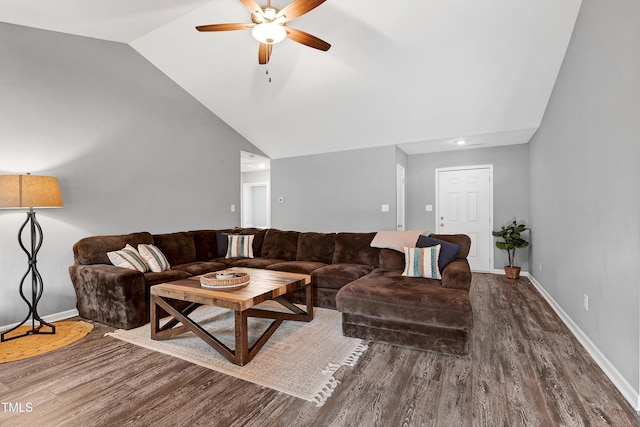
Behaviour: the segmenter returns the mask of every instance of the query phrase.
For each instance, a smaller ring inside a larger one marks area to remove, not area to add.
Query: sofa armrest
[[[83,265],[75,264],[68,268],[77,298],[77,306],[80,316],[118,328],[130,329],[148,323],[149,314],[145,279],[143,273],[137,271],[104,264]]]
[[[456,259],[446,265],[442,272],[442,286],[446,288],[452,288],[461,289],[469,291],[471,283],[471,271],[467,259]]]

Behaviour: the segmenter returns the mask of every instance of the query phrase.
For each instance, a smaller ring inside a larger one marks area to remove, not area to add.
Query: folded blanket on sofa
[[[413,230],[409,231],[383,231],[377,232],[369,246],[376,248],[383,248],[395,250],[400,252],[404,252],[404,247],[415,247],[419,236],[425,233],[425,230]]]

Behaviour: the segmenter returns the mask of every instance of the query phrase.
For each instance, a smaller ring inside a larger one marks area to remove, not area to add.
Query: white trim
[[[396,229],[400,231],[406,231],[406,168],[397,162],[396,175]],[[397,225],[401,223],[402,225],[402,230]],[[402,216],[398,215],[401,211]],[[402,181],[400,183],[400,175]],[[397,190],[402,189],[399,191]]]
[[[569,329],[591,356],[597,364],[629,403],[634,407],[636,411],[640,411],[640,394],[623,376],[590,339],[533,276],[527,273],[527,276],[538,291],[545,299]]]
[[[494,251],[492,230],[494,230],[494,181],[493,164],[485,164],[481,165],[474,165],[436,168],[435,171],[435,224],[436,233],[441,233],[440,226],[440,222],[438,219],[440,216],[439,191],[439,172],[481,169],[488,169],[490,182],[489,191],[489,209],[489,242],[487,242],[489,247],[489,269],[494,268]]]
[[[47,322],[54,322],[68,319],[74,317],[79,316],[77,309],[68,310],[63,312],[56,313],[42,317],[43,320]],[[0,326],[1,331],[9,330],[19,324],[18,322],[4,326]],[[29,322],[24,324],[30,324],[30,320]]]

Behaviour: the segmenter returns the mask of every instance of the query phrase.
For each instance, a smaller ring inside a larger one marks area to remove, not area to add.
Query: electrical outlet
[[[539,272],[543,271],[542,270],[542,263],[539,263]]]
[[[589,299],[587,294],[583,294],[583,298],[584,308],[587,312],[589,309]]]

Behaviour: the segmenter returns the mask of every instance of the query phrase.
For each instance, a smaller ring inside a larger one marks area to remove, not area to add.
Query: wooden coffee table
[[[310,275],[267,270],[235,267],[226,270],[248,273],[252,281],[245,287],[233,290],[217,290],[200,287],[199,276],[151,286],[151,338],[155,340],[169,339],[190,330],[230,361],[241,366],[251,361],[284,320],[289,320],[309,322],[313,319],[313,295],[310,284],[311,280]],[[200,305],[212,305],[232,309],[235,313],[235,350],[229,348],[188,317]],[[248,317],[274,319],[272,323],[250,349],[248,343]],[[306,288],[306,311],[286,300],[282,295],[300,288]],[[268,300],[275,300],[291,312],[280,312],[258,309],[253,306]],[[159,306],[173,318],[161,326],[158,311]],[[192,303],[183,309],[178,309],[173,306],[171,300],[186,301]]]

